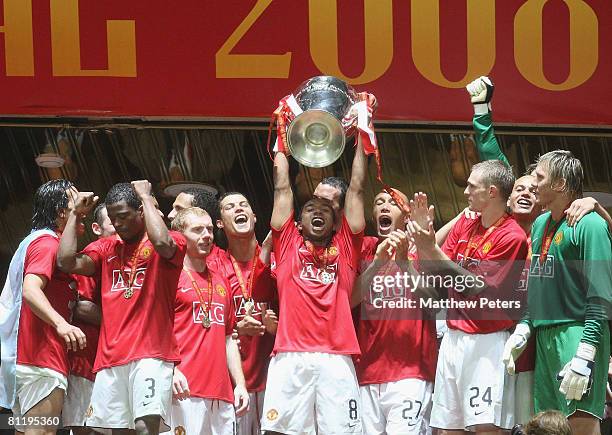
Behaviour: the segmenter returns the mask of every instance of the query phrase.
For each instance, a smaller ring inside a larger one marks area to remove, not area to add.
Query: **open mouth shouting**
[[[322,217],[316,216],[312,218],[311,223],[312,227],[314,231],[320,231],[324,229],[325,225],[325,221]]]
[[[244,228],[249,226],[249,219],[247,215],[247,214],[242,213],[237,215],[234,218],[234,222],[237,228],[239,229]]]
[[[390,232],[393,222],[391,216],[387,215],[380,215],[378,219],[378,228],[380,233],[386,233]]]

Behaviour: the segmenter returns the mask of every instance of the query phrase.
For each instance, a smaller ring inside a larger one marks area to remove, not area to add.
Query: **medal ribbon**
[[[124,276],[125,260],[124,253],[125,255],[125,243],[122,244],[120,258],[120,273],[124,281],[128,283],[125,291],[128,292],[132,287],[135,280],[136,271],[138,263],[138,258],[140,255],[141,251],[148,240],[148,235],[145,233],[144,237],[140,242],[137,248],[133,253],[130,259],[131,267],[130,275],[126,281]]]
[[[542,243],[539,260],[541,265],[545,264],[552,241],[558,230],[560,226],[565,219],[565,215],[557,222],[550,233],[548,231],[550,222],[552,221],[552,213],[547,221],[543,235]]]
[[[312,256],[315,262],[315,265],[320,269],[325,270],[328,264],[328,247],[325,247],[323,259],[323,262],[321,262],[321,258],[316,254],[316,250],[314,246],[311,242],[306,240],[304,242],[305,246],[308,251]]]
[[[207,268],[207,285],[208,301],[205,301],[201,290],[198,284],[191,273],[188,269],[184,267],[183,270],[186,272],[190,279],[193,287],[196,293],[201,304],[204,308],[205,313],[206,317],[210,320],[210,308],[212,304],[212,298],[213,294],[212,287],[212,275]]]
[[[464,253],[464,258],[466,259],[475,252],[483,245],[493,232],[497,228],[502,225],[504,221],[508,218],[508,215],[504,213],[504,215],[497,220],[491,227],[489,227],[477,245],[474,249],[470,250],[472,243],[474,237],[478,229],[481,225],[481,222],[479,221],[478,225],[472,230]]]
[[[232,265],[240,286],[243,297],[243,299],[247,300],[251,300],[252,296],[253,281],[254,279],[256,264],[257,257],[259,256],[260,250],[259,244],[258,246],[257,244],[254,255],[252,259],[252,266],[250,274],[246,286],[245,284],[241,269],[238,264],[236,259],[228,252]]]

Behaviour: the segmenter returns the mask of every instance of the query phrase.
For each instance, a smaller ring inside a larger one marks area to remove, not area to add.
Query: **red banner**
[[[612,9],[605,0],[444,0],[244,0],[240,1],[202,0],[163,1],[87,0],[2,0],[0,36],[0,115],[192,118],[268,118],[281,97],[293,91],[303,80],[316,75],[335,75],[378,97],[377,120],[441,122],[468,122],[472,114],[464,84],[481,75],[490,75],[497,86],[494,101],[495,121],[520,124],[612,126],[611,84],[612,70]]]

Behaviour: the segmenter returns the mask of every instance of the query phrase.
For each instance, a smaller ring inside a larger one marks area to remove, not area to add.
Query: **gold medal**
[[[244,307],[245,306],[246,315],[247,315],[251,316],[254,310],[255,306],[255,304],[253,300],[251,299],[246,300]]]
[[[124,295],[123,295],[125,299],[130,299],[133,295],[133,289],[130,287],[124,291]]]
[[[208,313],[206,311],[203,315],[202,320],[202,326],[207,329],[210,328],[211,324],[211,321]]]

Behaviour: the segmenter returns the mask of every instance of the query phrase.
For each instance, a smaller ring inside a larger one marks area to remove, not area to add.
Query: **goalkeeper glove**
[[[580,342],[577,349],[576,354],[572,360],[568,362],[557,377],[562,379],[560,386],[559,391],[564,394],[567,400],[581,400],[585,394],[587,394],[590,389],[592,381],[592,370],[594,365],[594,361],[596,353],[596,348],[589,344]]]
[[[490,102],[493,96],[494,86],[491,80],[485,76],[481,76],[466,86],[466,88],[471,97],[471,101],[474,106],[474,111],[476,115],[485,114],[491,112],[491,106]]]

